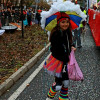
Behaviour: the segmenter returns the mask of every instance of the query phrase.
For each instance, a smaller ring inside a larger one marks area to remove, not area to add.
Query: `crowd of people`
[[[4,26],[9,25],[9,23],[13,22],[14,23],[20,23],[20,22],[23,18],[23,22],[25,26],[27,25],[31,26],[29,25],[32,25],[32,22],[34,18],[35,17],[35,18],[38,22],[39,25],[40,23],[40,18],[41,20],[40,16],[40,12],[37,11],[36,15],[35,15],[34,10],[30,9],[23,9],[23,16],[22,18],[21,10],[19,9],[14,9],[12,10],[9,8],[5,9],[0,10],[0,27]]]
[[[21,17],[21,11],[17,10],[11,10],[9,7],[7,10],[5,9],[0,10],[0,17],[2,26],[4,26],[10,23],[10,22],[14,22],[18,23],[20,21]]]

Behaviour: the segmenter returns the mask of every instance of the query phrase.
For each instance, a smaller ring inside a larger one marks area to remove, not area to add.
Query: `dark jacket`
[[[65,62],[63,63],[67,63],[69,60],[69,56],[71,49],[71,43],[68,41],[67,36],[68,36],[67,32],[63,32],[57,31],[53,33],[50,40],[51,44],[51,49],[50,49],[52,53],[52,56],[59,60]],[[68,45],[69,43],[69,47]]]
[[[36,18],[39,22],[41,19],[40,13],[36,13]]]

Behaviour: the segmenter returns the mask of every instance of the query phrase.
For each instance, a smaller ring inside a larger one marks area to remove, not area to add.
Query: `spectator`
[[[6,10],[1,10],[1,20],[2,26],[5,26],[6,20],[6,15],[4,14],[6,14],[5,11]]]
[[[17,22],[18,23],[20,19],[20,13],[18,9],[16,9],[15,12],[15,22]]]
[[[23,20],[27,19],[26,18],[27,13],[24,9],[23,11]]]
[[[40,12],[37,12],[36,14],[36,18],[38,22],[38,25],[40,25],[41,15],[40,17]]]
[[[31,21],[32,15],[31,11],[30,9],[27,13],[27,17],[28,25],[30,26],[32,21],[32,19]]]
[[[49,59],[45,62],[44,67],[49,74],[54,75],[55,79],[55,81],[50,88],[50,89],[47,96],[49,96],[45,99],[48,100],[53,100],[53,97],[54,99],[56,93],[59,91],[60,91],[59,100],[69,100],[68,97],[68,87],[69,81],[68,74],[67,65],[69,61],[69,56],[72,48],[73,50],[77,49],[73,47],[72,44],[72,36],[70,23],[70,19],[68,15],[62,12],[61,13],[60,12],[58,16],[57,14],[57,23],[56,27],[53,28],[50,34],[50,39],[49,39],[51,43],[51,55]]]
[[[15,10],[12,10],[12,22],[15,22]]]
[[[23,10],[23,20],[24,26],[27,26],[28,25],[27,18],[26,19],[27,14],[26,10]]]
[[[80,48],[82,47],[81,42],[81,33],[83,32],[84,28],[85,24],[86,26],[86,21],[82,21],[77,29],[73,30],[73,45],[74,43],[75,47]],[[81,7],[81,9],[86,15],[86,13],[85,9]]]
[[[9,7],[6,12],[7,20],[8,18],[8,23],[7,23],[8,25],[11,21],[12,20],[11,15],[11,9]]]

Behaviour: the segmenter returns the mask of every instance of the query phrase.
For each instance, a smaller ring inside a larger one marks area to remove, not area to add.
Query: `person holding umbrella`
[[[68,15],[63,12],[59,12],[58,16],[57,17],[57,26],[52,30],[50,35],[51,49],[52,55],[50,57],[49,61],[44,66],[45,69],[48,69],[48,65],[53,61],[54,67],[51,66],[51,69],[49,65],[49,68],[53,71],[55,71],[55,67],[57,67],[56,70],[57,75],[55,77],[55,81],[51,87],[50,86],[50,91],[48,93],[48,98],[45,100],[50,100],[51,97],[51,99],[55,97],[56,92],[60,90],[60,93],[59,100],[63,100],[64,99],[68,100],[68,88],[69,80],[68,76],[67,65],[69,61],[69,57],[71,50],[72,49],[77,50],[73,47],[72,42],[72,36],[71,32],[70,19]],[[57,65],[57,66],[54,65],[58,64]]]
[[[53,100],[57,92],[60,91],[59,98],[59,100],[69,100],[68,93],[68,89],[69,81],[68,74],[67,65],[69,62],[69,57],[71,50],[73,50],[75,51],[76,49],[72,43],[72,35],[71,31],[79,26],[80,22],[82,19],[79,15],[74,12],[72,12],[75,8],[72,7],[75,6],[79,11],[82,17],[84,15],[81,11],[79,7],[74,5],[72,2],[68,1],[63,2],[59,1],[53,5],[52,6],[50,10],[46,12],[47,11],[43,11],[41,14],[42,19],[41,20],[41,24],[42,28],[44,28],[49,31],[50,31],[49,40],[51,44],[51,49],[50,47],[51,54],[49,58],[45,61],[44,66],[43,66],[45,70],[46,70],[48,74],[53,75],[55,77],[55,81],[54,82],[50,88],[49,92],[48,92],[46,100]],[[70,7],[70,11],[69,9]],[[73,15],[74,13],[74,17]],[[85,19],[85,16],[84,17]]]

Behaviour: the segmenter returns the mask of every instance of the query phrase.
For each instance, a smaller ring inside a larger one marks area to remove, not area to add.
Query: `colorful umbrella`
[[[70,19],[70,21],[72,29],[74,29],[78,27],[82,19],[78,14],[75,13],[77,12],[72,12],[66,11],[65,13],[69,15]],[[46,17],[45,29],[49,31],[50,31],[56,26],[57,22],[57,16],[59,12],[58,12],[54,14],[47,18]]]
[[[77,4],[75,4],[69,1],[61,2],[62,1],[58,2],[57,2],[52,5],[50,10],[46,12],[47,11],[43,11],[41,14],[42,19],[41,20],[41,24],[42,28],[44,28],[49,31],[50,31],[56,26],[57,22],[57,14],[60,12],[65,12],[68,16],[69,14],[70,19],[71,27],[72,25],[72,30],[77,28],[78,26],[79,28],[79,25],[81,21],[81,20],[85,20],[86,19],[86,15],[82,12],[79,5]]]

